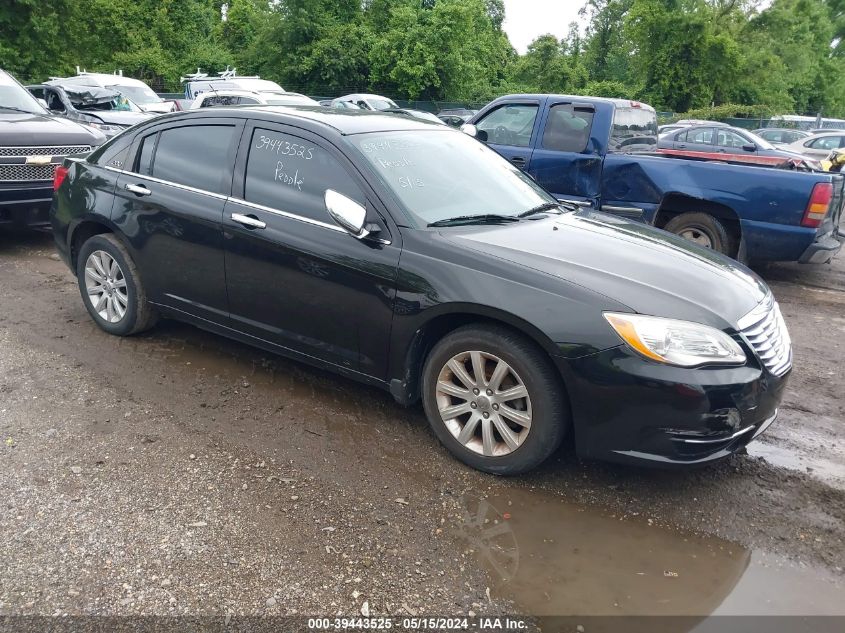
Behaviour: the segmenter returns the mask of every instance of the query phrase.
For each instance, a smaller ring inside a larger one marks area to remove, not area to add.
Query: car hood
[[[63,117],[58,117],[47,114],[27,113],[0,111],[0,145],[7,146],[46,146],[85,145],[98,146],[104,142],[105,138],[100,132],[96,131]]]
[[[142,104],[138,104],[139,107],[146,112],[159,114],[164,113],[168,113],[172,111],[173,107],[172,101],[164,101],[160,102],[154,102]]]
[[[516,263],[579,285],[625,305],[639,313],[705,323],[720,329],[736,328],[738,320],[755,308],[769,293],[768,287],[756,274],[737,262],[712,251],[697,246],[679,237],[643,224],[592,211],[585,211],[512,224],[443,231],[442,236],[465,247]]]
[[[89,115],[97,118],[108,124],[112,124],[124,126],[130,126],[147,120],[153,117],[153,113],[144,112],[140,113],[115,110],[97,110],[95,111],[88,110],[80,112],[86,115]]]

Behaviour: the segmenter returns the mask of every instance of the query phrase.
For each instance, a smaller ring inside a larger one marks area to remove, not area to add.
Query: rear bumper
[[[23,183],[0,183],[0,226],[44,227],[49,226],[49,210],[53,194],[51,182]]]
[[[841,250],[845,237],[839,228],[835,231],[827,235],[818,237],[816,241],[807,248],[799,259],[799,263],[816,264],[822,264],[831,261],[836,254]]]
[[[580,359],[557,361],[569,389],[577,451],[580,456],[610,461],[644,464],[665,467],[701,465],[725,458],[741,449],[773,423],[788,379],[788,374],[777,377],[756,365],[754,358],[744,367],[687,369],[662,365],[644,360],[623,346]]]

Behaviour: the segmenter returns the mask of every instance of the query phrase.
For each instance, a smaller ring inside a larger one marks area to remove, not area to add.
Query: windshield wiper
[[[439,227],[454,226],[476,224],[490,224],[516,222],[520,221],[517,217],[511,216],[492,214],[481,214],[479,215],[471,215],[461,216],[439,220],[428,224],[429,227]]]
[[[525,218],[534,215],[550,211],[554,209],[559,209],[561,203],[555,202],[548,202],[528,210],[516,216],[520,218]]]
[[[0,105],[0,109],[31,114],[36,114],[36,112],[28,111],[21,108],[14,107],[10,106]]]

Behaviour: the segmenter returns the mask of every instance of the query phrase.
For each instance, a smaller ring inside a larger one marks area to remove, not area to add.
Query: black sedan
[[[384,388],[404,405],[421,401],[436,435],[454,455],[477,469],[500,474],[520,473],[541,464],[570,433],[580,455],[641,463],[686,465],[718,460],[745,446],[774,420],[792,363],[790,338],[770,290],[755,274],[734,261],[649,226],[590,211],[565,208],[527,176],[480,142],[451,129],[393,115],[335,110],[258,107],[167,114],[116,137],[86,159],[68,160],[59,172],[51,216],[58,251],[77,276],[82,299],[93,320],[105,331],[122,337],[151,328],[159,316],[174,318]]]

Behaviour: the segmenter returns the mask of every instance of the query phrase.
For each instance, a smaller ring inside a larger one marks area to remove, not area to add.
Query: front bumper
[[[577,451],[580,456],[611,461],[670,466],[690,466],[722,459],[741,449],[774,422],[789,374],[777,378],[752,360],[744,367],[687,369],[657,364],[641,358],[624,345],[576,360],[558,359],[558,365],[569,389]]]
[[[836,254],[840,251],[845,240],[845,236],[840,229],[836,229],[831,233],[825,236],[821,236],[809,246],[799,259],[799,263],[818,264],[822,264],[831,261]]]
[[[0,183],[0,226],[9,225],[20,227],[44,227],[49,226],[49,210],[52,198],[52,182],[43,182],[39,181],[30,183]]]

